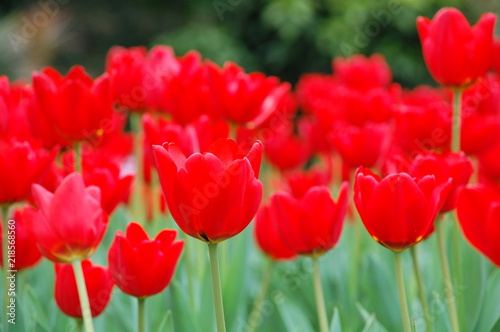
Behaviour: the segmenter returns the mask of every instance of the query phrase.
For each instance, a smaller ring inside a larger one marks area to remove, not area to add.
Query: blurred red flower
[[[159,293],[167,287],[173,276],[184,245],[184,240],[174,241],[177,234],[176,230],[163,230],[151,241],[142,226],[136,223],[130,223],[127,227],[125,236],[120,230],[116,233],[115,238],[108,252],[108,262],[111,275],[116,285],[126,294],[141,298]]]

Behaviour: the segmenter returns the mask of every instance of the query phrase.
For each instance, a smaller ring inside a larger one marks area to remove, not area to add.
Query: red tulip
[[[395,137],[394,141],[403,152],[413,159],[419,152],[444,150],[449,147],[451,134],[450,129],[451,106],[448,100],[447,90],[443,89],[436,89],[426,86],[419,86],[412,90],[404,92],[400,106],[396,108],[394,115],[395,121]]]
[[[170,282],[172,278],[184,245],[184,240],[174,241],[177,234],[176,230],[163,230],[151,241],[142,226],[136,223],[131,223],[127,226],[126,235],[118,231],[108,253],[109,268],[113,279],[117,286],[125,293],[139,298],[154,295],[160,292],[166,288]]]
[[[262,153],[262,144],[258,142],[254,144],[247,155],[240,149],[235,141],[230,139],[220,139],[210,146],[205,154],[195,153],[186,158],[179,146],[173,143],[153,147],[159,176],[168,207],[174,219],[182,230],[189,235],[208,243],[217,243],[240,233],[250,222],[255,215],[260,204],[262,196],[262,183],[257,179],[259,172]]]
[[[318,257],[334,247],[339,240],[343,224],[347,209],[348,197],[348,185],[346,181],[341,186],[337,202],[332,199],[328,188],[324,186],[317,186],[310,188],[302,198],[298,199],[286,192],[279,192],[271,197],[270,209],[276,226],[277,231],[285,245],[291,250],[298,254],[307,256]]]
[[[136,111],[140,110],[144,111],[147,107],[146,98],[149,92],[144,85],[145,67],[147,50],[144,46],[136,47],[132,47],[128,49],[120,46],[114,46],[109,51],[106,57],[106,72],[109,73],[113,81],[113,95],[115,100],[119,106],[123,106],[129,110]]]
[[[312,155],[312,145],[309,139],[310,135],[310,126],[302,120],[296,134],[294,131],[294,125],[290,123],[275,131],[267,137],[263,137],[265,143],[264,148],[265,155],[268,161],[274,166],[283,171],[295,168],[305,164]]]
[[[461,149],[467,154],[480,154],[492,147],[495,143],[499,141],[500,121],[500,75],[491,73],[480,80],[476,84],[465,91],[463,95],[462,110],[463,123],[461,133]]]
[[[431,20],[422,16],[417,19],[417,26],[423,50],[424,59],[429,70],[434,79],[441,84],[449,86],[459,87],[468,85],[474,82],[488,71],[492,63],[493,33],[496,17],[493,13],[484,13],[475,26],[471,27],[462,13],[454,8],[441,8]]]
[[[404,171],[417,178],[421,178],[426,175],[434,175],[437,183],[444,183],[451,179],[451,184],[448,195],[439,212],[447,212],[455,209],[457,197],[459,192],[468,182],[473,172],[473,166],[471,161],[467,158],[463,152],[459,153],[448,153],[444,155],[439,155],[435,153],[421,154],[416,156],[414,160],[409,163],[408,168],[404,169],[400,167],[398,171]]]
[[[14,139],[8,141],[0,140],[0,204],[18,202],[27,200],[30,196],[31,185],[39,181],[48,170],[57,152],[56,150],[49,152],[39,147],[34,143],[24,142],[20,142]]]
[[[34,238],[42,255],[54,262],[69,263],[87,258],[92,255],[103,238],[107,225],[107,217],[100,205],[100,191],[96,186],[85,187],[81,174],[72,173],[63,180],[53,194],[38,184],[33,185],[33,197],[38,210],[30,208],[25,211],[24,215],[27,227]]]
[[[497,240],[500,238],[500,195],[482,185],[475,185],[464,188],[459,195],[457,205],[457,213],[459,222],[463,233],[470,244],[487,257],[497,266],[500,267],[500,241]]]
[[[416,244],[422,240],[433,223],[449,192],[451,184],[451,179],[444,183],[438,182],[432,174],[419,178],[412,178],[408,173],[397,173],[391,174],[382,179],[368,169],[359,168],[356,173],[354,188],[354,202],[361,218],[369,234],[382,245],[394,251],[401,251]]]
[[[306,170],[300,170],[291,172],[286,174],[285,178],[288,189],[296,198],[301,198],[311,187],[318,186],[329,186],[332,180],[333,167],[331,158],[327,157],[326,163],[326,167],[321,168],[316,165]]]
[[[296,256],[295,252],[291,250],[286,246],[276,230],[271,210],[269,206],[262,206],[259,210],[256,217],[254,232],[256,241],[260,249],[271,259],[277,261],[294,259]]]
[[[289,92],[291,86],[287,83],[280,83],[278,78],[274,77],[267,77],[263,74],[258,72],[247,74],[242,68],[231,62],[226,62],[222,69],[208,62],[207,66],[211,81],[211,88],[215,101],[215,108],[221,111],[224,118],[235,123],[242,125],[248,124],[252,127],[256,127],[268,119],[270,115],[274,112],[280,103],[281,99]]]
[[[366,91],[373,88],[386,87],[392,80],[392,74],[390,68],[381,54],[375,54],[368,57],[360,54],[356,54],[349,58],[335,58],[332,64],[334,74],[341,84],[351,89],[354,89],[360,91]]]
[[[93,265],[89,259],[82,262],[82,267],[89,300],[90,308],[92,317],[96,317],[102,313],[108,305],[114,284],[108,269],[104,267]],[[66,315],[77,318],[82,318],[82,312],[78,292],[74,271],[71,264],[55,264],[56,277],[55,278],[55,299],[58,306]]]
[[[367,123],[362,127],[354,126],[347,123],[338,122],[337,128],[333,129],[330,135],[333,144],[341,156],[343,161],[353,170],[359,166],[370,167],[375,166],[383,161],[389,150],[391,142],[391,129],[389,125],[385,123]]]
[[[305,74],[301,76],[296,88],[298,101],[305,113],[313,115],[319,119],[319,121],[326,123],[339,119],[337,112],[337,96],[340,84],[332,75],[312,74]]]
[[[3,224],[8,225],[8,230],[12,232],[15,236],[13,247],[15,247],[15,255],[13,265],[8,267],[10,269],[19,271],[36,265],[42,257],[36,245],[35,240],[31,234],[28,231],[25,224],[26,222],[20,209],[16,209],[9,223],[6,222]],[[2,224],[0,221],[0,256],[2,253],[3,246],[2,241],[2,235],[4,234],[2,230]],[[1,257],[0,259],[0,267],[3,266]]]
[[[33,85],[40,108],[60,134],[66,139],[74,141],[88,140],[99,134],[111,119],[113,108],[113,99],[109,74],[105,73],[94,81],[84,70],[81,66],[73,66],[65,78],[53,68],[46,68],[41,72],[33,73]]]
[[[493,48],[493,70],[498,74],[500,74],[500,38],[498,38],[494,41]]]

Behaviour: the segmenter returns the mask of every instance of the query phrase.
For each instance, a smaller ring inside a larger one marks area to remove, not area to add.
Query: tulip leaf
[[[359,301],[356,305],[358,309],[359,312],[363,318],[365,322],[365,325],[362,331],[363,332],[388,332],[388,330],[379,322],[378,321],[375,314],[374,313],[370,314],[362,305]]]
[[[478,326],[475,331],[480,332],[495,332],[500,330],[493,328],[500,326],[500,307],[499,303],[500,295],[500,269],[496,269],[489,277],[485,289],[486,289],[485,296],[484,304],[481,313]]]
[[[330,332],[342,332],[342,327],[340,318],[339,311],[337,307],[335,307],[333,311],[333,316],[330,325]]]
[[[278,305],[278,311],[279,311],[285,326],[287,332],[305,332],[314,331],[314,330],[310,323],[309,318],[305,316],[304,312],[295,303],[285,300]]]

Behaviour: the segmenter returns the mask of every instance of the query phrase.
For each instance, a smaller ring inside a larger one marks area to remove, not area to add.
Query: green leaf
[[[489,277],[485,288],[486,292],[484,304],[482,308],[481,314],[478,325],[477,332],[496,332],[500,330],[494,328],[496,323],[500,323],[500,307],[499,303],[500,295],[500,270],[496,269]]]
[[[314,331],[309,321],[308,317],[305,316],[303,311],[293,302],[286,300],[277,306],[285,326],[287,332],[305,332]]]
[[[361,303],[357,303],[356,305],[359,311],[365,322],[365,325],[362,331],[363,332],[388,332],[388,330],[377,320],[375,315],[374,313],[370,314],[362,305]]]
[[[342,332],[342,327],[338,309],[336,306],[333,311],[333,316],[330,325],[330,332]]]

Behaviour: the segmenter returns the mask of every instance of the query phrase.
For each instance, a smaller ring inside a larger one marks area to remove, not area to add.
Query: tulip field
[[[308,332],[500,332],[500,36],[495,37],[496,14],[486,12],[473,24],[457,8],[440,8],[432,18],[418,17],[415,23],[422,49],[422,58],[436,84],[406,88],[393,80],[393,71],[382,54],[335,57],[331,73],[303,73],[295,86],[277,77],[249,71],[230,61],[220,66],[193,50],[180,56],[169,45],[112,47],[107,54],[103,74],[93,78],[84,67],[76,64],[65,73],[50,67],[40,68],[24,83],[0,75],[0,114],[1,306],[0,331],[224,332],[285,331]]]

